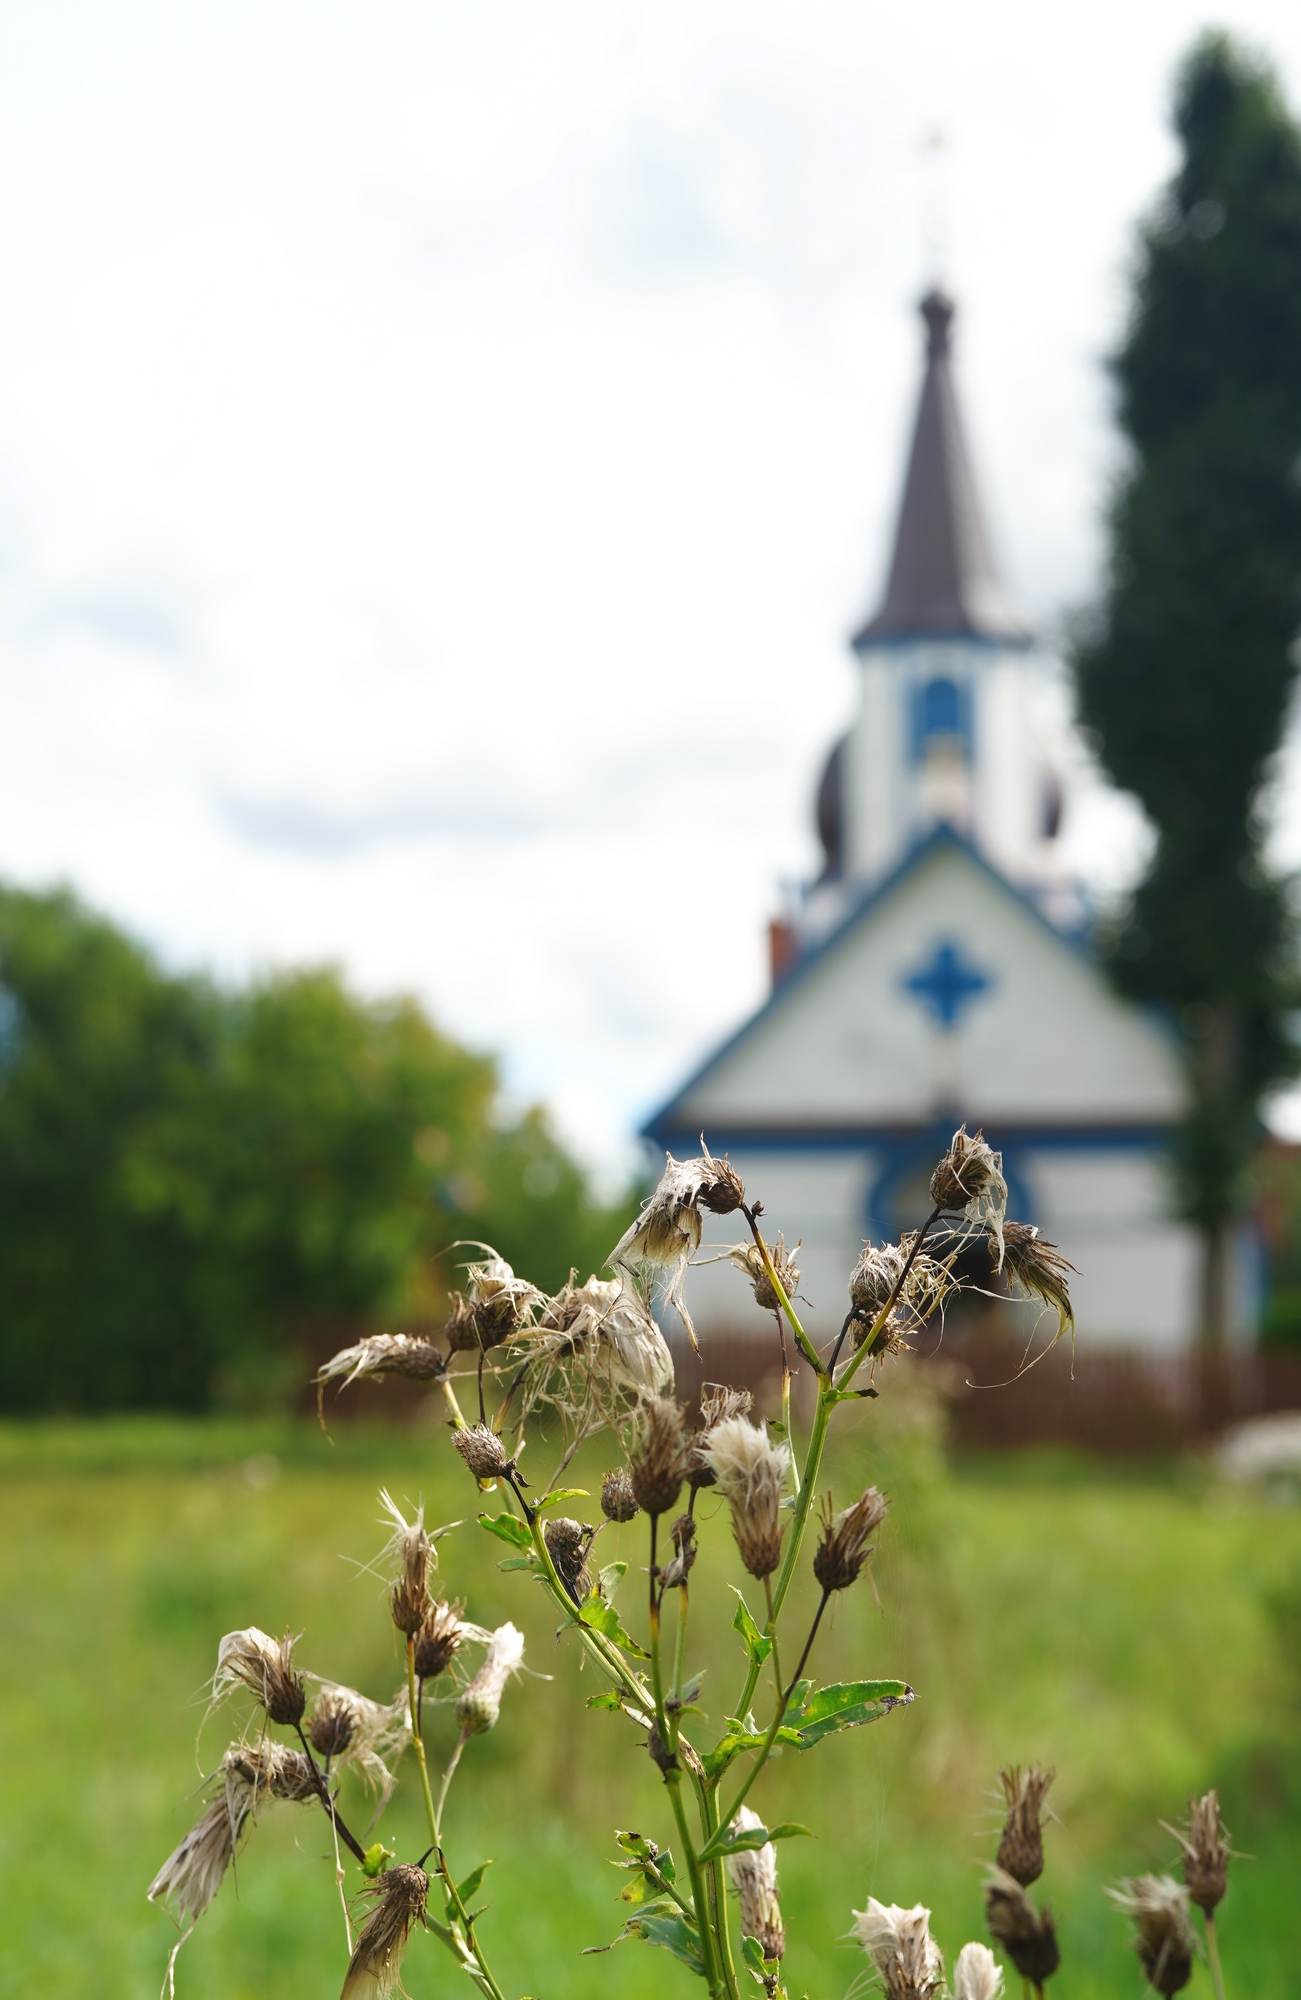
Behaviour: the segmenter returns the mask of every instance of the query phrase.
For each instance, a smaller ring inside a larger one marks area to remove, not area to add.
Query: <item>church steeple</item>
[[[927,359],[884,602],[851,642],[859,653],[879,642],[933,639],[967,639],[1014,646],[1029,644],[1032,635],[1007,598],[996,572],[959,416],[950,365],[950,330],[955,308],[943,292],[931,290],[919,307],[927,329]]]

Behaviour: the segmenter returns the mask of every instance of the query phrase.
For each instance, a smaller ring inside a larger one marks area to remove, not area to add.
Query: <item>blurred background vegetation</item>
[[[548,1289],[599,1268],[634,1204],[602,1205],[538,1108],[503,1120],[496,1065],[443,1036],[413,1000],[361,1001],[331,968],[277,973],[241,990],[167,973],[139,946],[64,890],[40,895],[6,887],[0,896],[0,1405],[11,1411],[269,1406],[299,1392],[311,1356],[368,1327],[425,1324],[438,1317],[461,1239],[484,1238]]]
[[[595,1689],[528,1577],[497,1571],[501,1548],[476,1526],[477,1496],[431,1399],[428,1424],[341,1426],[330,1444],[313,1425],[270,1419],[145,1417],[27,1422],[0,1429],[0,1705],[5,1741],[0,1763],[0,1996],[124,2000],[157,1993],[174,1928],[143,1900],[152,1873],[197,1815],[201,1777],[219,1760],[233,1716],[202,1723],[219,1635],[246,1622],[299,1633],[302,1665],[388,1699],[402,1674],[380,1582],[360,1569],[383,1545],[377,1486],[461,1525],[441,1543],[441,1586],[488,1625],[512,1617],[527,1633],[528,1675],[508,1689],[499,1727],[468,1751],[451,1798],[447,1848],[458,1873],[491,1856],[484,1936],[505,1991],[555,2000],[654,2000],[694,1990],[689,1975],[652,1947],[627,1942],[613,1958],[580,1956],[621,1929],[612,1832],[628,1825],[671,1841],[658,1775],[626,1722],[583,1706]],[[918,1691],[908,1710],[773,1767],[757,1803],[813,1829],[780,1849],[791,1995],[842,1996],[863,1967],[844,1935],[866,1896],[931,1905],[949,1963],[965,1938],[982,1935],[981,1867],[997,1846],[999,1764],[1037,1758],[1058,1767],[1042,1891],[1057,1913],[1063,1952],[1060,1993],[1087,2000],[1141,1992],[1141,1974],[1102,1884],[1174,1858],[1156,1819],[1178,1817],[1191,1790],[1218,1784],[1238,1852],[1221,1923],[1230,1993],[1268,2000],[1295,1996],[1296,1890],[1301,1844],[1301,1509],[1225,1486],[1199,1466],[1153,1461],[1120,1469],[1049,1453],[954,1459],[942,1447],[923,1362],[905,1359],[879,1403],[847,1412],[827,1472],[837,1496],[878,1480],[894,1501],[874,1584],[845,1594],[818,1645],[820,1679],[901,1673]],[[339,1990],[345,1953],[323,1818],[307,1808],[270,1807],[177,1966],[181,2000],[245,2000]],[[730,1585],[747,1588],[723,1509],[707,1503],[692,1593],[692,1633],[706,1667],[700,1735],[711,1741],[742,1677]],[[413,2000],[451,1990],[454,1977],[435,1941],[416,1939],[403,1976]],[[408,1767],[380,1832],[406,1858],[425,1844]],[[629,1561],[625,1614],[635,1625],[644,1523],[602,1533],[600,1558]],[[587,1453],[574,1483],[593,1490],[612,1451],[608,1438]],[[427,1724],[432,1756],[446,1757],[455,1727],[443,1709]],[[805,1576],[791,1629],[812,1610]],[[388,1390],[351,1391],[377,1412]],[[353,1794],[344,1803],[363,1825],[369,1809]],[[551,1446],[531,1439],[540,1474]],[[1199,1966],[1190,1999],[1211,1989]]]

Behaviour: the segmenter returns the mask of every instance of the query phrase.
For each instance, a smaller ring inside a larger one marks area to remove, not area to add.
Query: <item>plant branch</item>
[[[883,1308],[877,1316],[845,1370],[838,1387],[845,1389],[864,1359],[871,1353],[898,1300],[927,1234],[943,1213],[942,1209],[936,1206],[916,1234],[900,1274]],[[833,1375],[835,1362],[850,1324],[855,1316],[851,1313],[842,1329],[830,1362],[828,1372]]]
[[[309,1744],[300,1726],[295,1725],[295,1730],[310,1768],[318,1796],[333,1826],[358,1861],[365,1861],[365,1851],[345,1823],[338,1811],[326,1781],[316,1763]]]
[[[1222,1968],[1218,1944],[1217,1929],[1213,1911],[1205,1910],[1204,1917],[1209,1965],[1217,2000],[1225,2000],[1225,1993]]]

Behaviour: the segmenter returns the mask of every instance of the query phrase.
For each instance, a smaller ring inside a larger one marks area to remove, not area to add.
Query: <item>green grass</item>
[[[431,1519],[467,1522],[442,1544],[444,1583],[483,1624],[510,1616],[526,1630],[531,1677],[508,1690],[499,1729],[469,1746],[451,1801],[448,1854],[459,1873],[492,1854],[484,1940],[507,1995],[641,2000],[702,1990],[664,1954],[633,1942],[604,1957],[579,1956],[621,1927],[611,1832],[627,1826],[672,1839],[656,1772],[625,1721],[583,1707],[596,1688],[529,1579],[494,1568],[501,1549],[473,1523],[479,1500],[441,1430],[340,1429],[332,1446],[312,1426],[129,1420],[0,1427],[1,1995],[119,2000],[157,1993],[172,1927],[143,1900],[146,1882],[197,1813],[195,1791],[225,1745],[220,1721],[200,1729],[218,1636],[238,1624],[302,1630],[302,1664],[387,1698],[400,1665],[377,1582],[358,1569],[380,1546],[376,1485],[426,1500]],[[1301,1718],[1301,1512],[1225,1494],[1170,1464],[1120,1476],[1081,1459],[977,1460],[946,1468],[921,1434],[895,1429],[885,1401],[852,1417],[827,1469],[839,1497],[875,1478],[896,1502],[875,1582],[840,1599],[814,1660],[821,1679],[901,1674],[917,1688],[917,1702],[872,1727],[777,1761],[753,1797],[766,1817],[802,1820],[817,1836],[781,1849],[790,1993],[839,2000],[863,1966],[842,1938],[865,1897],[930,1904],[947,1954],[981,1932],[980,1865],[996,1844],[992,1791],[1000,1763],[1042,1759],[1059,1768],[1044,1890],[1060,1919],[1062,2000],[1143,1993],[1124,1927],[1099,1893],[1104,1881],[1171,1859],[1155,1820],[1178,1815],[1190,1790],[1218,1782],[1241,1851],[1221,1920],[1230,1995],[1269,2000],[1295,1995],[1295,1885],[1301,1864],[1297,1743]],[[257,2000],[338,1993],[345,1961],[322,1816],[306,1808],[270,1807],[177,1967],[181,2000]],[[725,1522],[708,1505],[691,1612],[711,1726],[735,1701],[741,1666],[729,1584],[745,1585]],[[413,2000],[470,1988],[433,1940],[416,1940],[404,1976]],[[381,1830],[406,1859],[426,1845],[409,1774]],[[624,1615],[633,1623],[643,1538],[631,1528],[602,1536],[602,1559],[627,1558]],[[438,1710],[428,1731],[435,1758],[451,1746],[451,1721]],[[593,1487],[609,1453],[598,1448],[574,1483]],[[1188,1992],[1210,1995],[1200,1967]]]

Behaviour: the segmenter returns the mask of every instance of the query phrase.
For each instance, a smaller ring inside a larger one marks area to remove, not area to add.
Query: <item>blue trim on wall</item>
[[[956,1112],[931,1125],[778,1125],[706,1124],[704,1136],[713,1154],[734,1150],[832,1153],[894,1150],[904,1145],[939,1143],[942,1150],[961,1114]],[[1162,1150],[1171,1143],[1175,1125],[1144,1122],[1090,1125],[986,1125],[984,1134],[992,1146],[999,1150],[1077,1152]],[[699,1128],[658,1118],[644,1128],[641,1136],[680,1155],[695,1152],[700,1138]]]
[[[1095,975],[1100,976],[1096,960],[1082,940],[1056,928],[1031,899],[997,871],[969,841],[948,826],[940,826],[915,845],[890,875],[874,888],[864,892],[849,913],[821,944],[803,954],[754,1015],[744,1022],[694,1070],[682,1086],[643,1124],[639,1136],[658,1139],[663,1131],[681,1129],[676,1117],[682,1102],[774,1012],[784,1005],[787,999],[869,914],[936,853],[949,848],[963,853],[1007,897],[1024,910],[1061,948],[1087,965]],[[1168,1032],[1164,1023],[1153,1021],[1153,1025]]]

